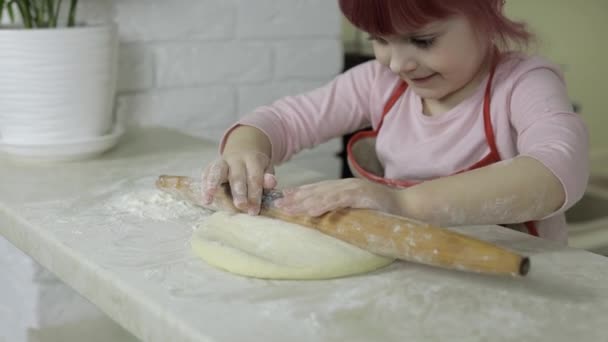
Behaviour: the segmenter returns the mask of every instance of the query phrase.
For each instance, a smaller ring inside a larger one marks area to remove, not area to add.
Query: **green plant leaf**
[[[31,4],[32,12],[33,22],[35,23],[36,27],[43,27],[45,26],[44,19],[44,6],[40,5],[43,4],[42,0],[33,0]]]
[[[33,28],[38,27],[38,8],[36,0],[27,0],[24,2],[28,4],[27,5],[29,9],[32,27]]]
[[[15,3],[15,1],[14,0],[10,0],[6,5],[7,12],[11,21],[11,23],[13,23],[15,22],[15,18],[14,13],[13,6]]]
[[[5,0],[0,0],[0,24],[2,21],[4,10]]]
[[[29,28],[33,28],[31,15],[29,3],[27,0],[16,0],[16,2],[22,18],[24,27]]]
[[[28,29],[37,28],[55,28],[59,26],[60,17],[63,0],[0,0],[0,21],[6,13],[14,24],[15,20],[16,11],[21,17],[23,27]],[[78,0],[70,0],[69,9],[66,26],[71,27],[76,26],[76,16],[78,5]]]
[[[54,27],[57,27],[59,19],[61,4],[62,4],[62,0],[57,0],[56,3],[56,5],[53,14]]]
[[[14,23],[15,21],[14,4],[15,6],[16,2],[15,0],[10,0],[6,6],[6,7],[11,23]]]
[[[54,20],[54,7],[53,0],[46,0],[45,5],[46,3],[45,10],[46,14],[48,23],[48,27],[56,27]]]
[[[79,0],[72,0],[70,1],[70,5],[68,21],[67,27],[71,27],[75,26],[76,20],[76,12],[78,1]]]

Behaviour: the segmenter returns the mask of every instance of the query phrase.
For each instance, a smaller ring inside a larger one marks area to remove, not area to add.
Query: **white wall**
[[[336,1],[316,0],[83,0],[81,13],[89,20],[104,20],[111,18],[118,22],[121,37],[118,108],[118,114],[127,118],[130,123],[171,127],[196,136],[218,140],[224,130],[242,115],[261,105],[266,104],[282,96],[295,94],[323,85],[342,70],[341,18]],[[326,158],[335,168],[339,164],[332,155],[340,148],[336,139],[318,149],[317,158]]]
[[[507,13],[514,19],[526,21],[539,38],[539,53],[562,65],[571,98],[581,106],[581,114],[588,125],[590,133],[592,155],[596,153],[605,156],[608,149],[608,136],[605,132],[608,128],[608,117],[604,100],[606,89],[605,83],[608,76],[608,68],[606,62],[606,56],[608,52],[605,35],[608,30],[608,1],[602,0],[586,0],[582,1],[560,0],[511,0],[506,3]]]

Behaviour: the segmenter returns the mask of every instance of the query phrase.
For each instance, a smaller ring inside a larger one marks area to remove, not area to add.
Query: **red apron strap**
[[[492,67],[486,87],[484,97],[483,110],[484,126],[484,130],[487,142],[490,148],[490,154],[488,158],[490,160],[484,160],[486,163],[490,161],[497,162],[501,160],[500,155],[497,148],[491,117],[491,91],[495,70],[497,63],[494,63]]]
[[[400,188],[408,187],[417,184],[414,182],[410,182],[397,180],[393,180],[378,176],[366,170],[360,165],[359,165],[354,157],[353,148],[355,142],[365,138],[375,138],[382,126],[385,118],[392,108],[408,87],[407,83],[401,80],[394,89],[384,107],[380,121],[376,129],[374,130],[361,131],[352,136],[347,143],[347,157],[350,163],[350,166],[356,170],[361,175],[370,180],[387,185]]]
[[[528,221],[530,222],[525,222],[524,224],[527,229],[529,234],[534,236],[539,237],[539,234],[536,226],[536,222],[532,221]]]
[[[496,54],[490,70],[490,74],[488,78],[488,83],[486,83],[486,88],[483,99],[483,125],[484,131],[486,135],[486,140],[490,149],[490,154],[488,158],[493,162],[497,162],[501,160],[500,155],[498,152],[498,147],[496,147],[496,139],[494,135],[494,129],[492,126],[492,117],[491,113],[492,97],[492,83],[494,80],[494,73],[495,73],[499,58]]]
[[[383,109],[383,113],[380,121],[377,128],[376,128],[375,132],[379,132],[383,124],[385,118],[388,113],[394,105],[403,94],[408,87],[408,83],[401,81],[395,88],[392,93],[385,105]]]

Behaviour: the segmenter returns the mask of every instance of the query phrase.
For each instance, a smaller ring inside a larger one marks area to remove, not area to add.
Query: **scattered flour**
[[[205,217],[210,215],[211,211],[200,207],[195,206],[185,201],[179,200],[175,198],[171,195],[155,189],[150,189],[146,190],[137,190],[110,198],[107,205],[109,209],[118,214],[123,214],[134,215],[141,218],[146,218],[161,221],[183,218],[190,218],[195,219]]]

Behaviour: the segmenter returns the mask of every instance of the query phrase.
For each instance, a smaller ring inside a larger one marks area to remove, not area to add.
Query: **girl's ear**
[[[475,33],[479,42],[481,46],[484,46],[490,51],[494,49],[494,47],[499,46],[500,39],[499,38],[496,34],[496,33],[484,31],[485,30],[475,30]]]

